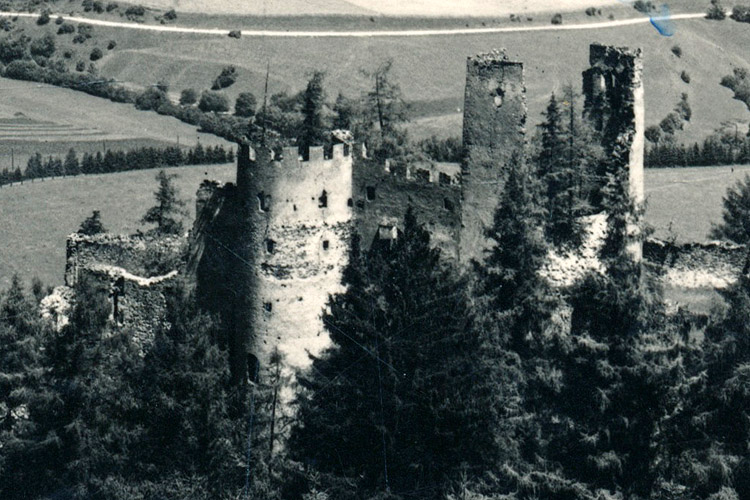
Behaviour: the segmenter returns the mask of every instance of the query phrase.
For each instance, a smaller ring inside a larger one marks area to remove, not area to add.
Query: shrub
[[[684,70],[683,70],[680,75],[681,80],[688,84],[691,82],[691,78],[688,72]]]
[[[595,16],[597,13],[597,9],[593,7],[590,7],[586,9],[585,12],[587,16]]]
[[[674,45],[671,49],[671,51],[675,56],[679,58],[681,57],[683,52],[682,51],[681,47],[678,45]]]
[[[660,123],[660,128],[665,134],[670,135],[674,134],[677,130],[682,130],[683,126],[683,122],[679,115],[675,112],[670,112]]]
[[[102,2],[97,0],[93,2],[92,6],[92,10],[96,13],[103,13],[104,11],[104,6]]]
[[[87,39],[84,35],[78,34],[72,39],[73,43],[84,44]]]
[[[83,36],[87,39],[90,39],[93,35],[94,31],[94,27],[92,25],[86,24],[79,24],[77,30],[79,34]]]
[[[750,177],[746,175],[744,180],[737,182],[734,186],[727,189],[726,194],[723,199],[723,220],[721,224],[712,228],[711,237],[718,239],[727,239],[740,244],[744,244],[750,242]]]
[[[49,23],[50,21],[50,11],[46,9],[45,9],[37,19],[37,21],[36,21],[38,25],[45,25]]]
[[[110,12],[119,8],[119,6],[118,4],[114,2],[111,2],[107,4],[106,8],[106,12]]]
[[[75,28],[73,25],[67,24],[63,24],[59,26],[57,33],[59,35],[66,34],[70,34],[75,32]]]
[[[46,33],[43,37],[33,40],[30,45],[30,51],[32,55],[37,56],[47,57],[48,58],[52,56],[56,50],[54,36],[50,33]]]
[[[6,38],[0,41],[0,61],[7,64],[15,60],[21,59],[27,54],[28,44],[28,38],[23,36],[16,38]]]
[[[93,8],[93,0],[83,0],[82,2],[82,6],[84,10],[84,12],[90,12]]]
[[[165,102],[169,102],[168,98],[165,93],[156,87],[150,87],[136,97],[135,104],[136,108],[140,110],[158,110]]]
[[[55,24],[60,25],[64,23],[64,18],[63,20],[62,16],[58,16],[55,21]]]
[[[100,59],[103,57],[103,53],[101,49],[97,47],[96,46],[91,52],[89,57],[91,61],[95,61]]]
[[[707,11],[706,18],[712,20],[721,20],[725,19],[726,15],[726,11],[721,4],[719,0],[711,0],[711,4]]]
[[[177,19],[177,14],[175,10],[173,9],[168,10],[163,16],[163,19],[167,20],[172,21]]]
[[[196,103],[198,99],[198,95],[196,91],[191,88],[183,89],[180,96],[180,101],[179,101],[181,105],[186,106],[192,105]]]
[[[63,53],[63,57],[66,59],[70,59],[72,58],[74,54],[72,51],[68,50],[67,50]]]
[[[236,68],[233,66],[228,66],[223,68],[221,72],[214,81],[211,88],[213,90],[220,90],[228,87],[235,83],[237,76]]]
[[[235,105],[235,115],[243,117],[251,117],[255,114],[257,103],[255,96],[251,93],[247,92],[244,92],[239,94],[236,100]]]
[[[652,125],[646,128],[644,134],[646,139],[653,144],[657,144],[661,138],[662,134],[662,131],[660,127]]]
[[[241,31],[239,30],[231,30],[228,35],[230,37],[239,39],[241,36]]]
[[[637,0],[633,4],[633,6],[636,10],[645,14],[649,14],[655,7],[651,1]]]
[[[116,41],[112,40],[111,39],[108,43],[107,48],[109,50],[111,50],[115,48],[117,44],[116,45]]]
[[[126,9],[125,14],[127,18],[133,20],[138,18],[142,18],[146,12],[143,6],[138,5],[136,6],[131,6]]]
[[[748,6],[737,5],[733,7],[732,13],[730,17],[736,21],[741,22],[750,23],[750,7]]]
[[[229,110],[229,106],[227,98],[223,95],[216,92],[205,91],[201,96],[198,106],[201,111],[206,112],[225,112]]]
[[[562,24],[563,20],[562,18],[562,14],[558,13],[556,13],[551,19],[551,24],[555,25],[559,25]]]
[[[76,71],[81,72],[85,71],[86,67],[86,63],[82,60],[79,60],[76,64]]]

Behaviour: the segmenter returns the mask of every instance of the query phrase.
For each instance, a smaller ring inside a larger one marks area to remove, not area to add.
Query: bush
[[[85,71],[86,67],[86,63],[82,60],[79,60],[76,64],[76,68],[75,66],[76,71],[81,72]]]
[[[57,33],[59,35],[66,34],[70,34],[75,32],[75,28],[73,25],[67,24],[63,24],[59,26]]]
[[[681,80],[688,84],[691,82],[691,78],[688,72],[684,70],[683,70],[680,75]]]
[[[0,40],[0,61],[5,64],[7,64],[15,60],[21,59],[26,56],[28,47],[28,38],[23,36],[16,38],[7,38]]]
[[[111,50],[115,48],[117,44],[116,45],[116,41],[112,40],[111,39],[108,43],[107,48],[109,50]]]
[[[114,2],[111,2],[107,4],[106,8],[106,12],[110,12],[119,8],[119,6],[118,4]]]
[[[82,2],[82,6],[84,10],[84,12],[90,12],[93,8],[93,0],[83,0]]]
[[[741,22],[750,23],[750,6],[743,6],[739,5],[733,7],[732,13],[730,17],[736,21]]]
[[[241,39],[241,31],[239,30],[231,30],[228,35],[230,37],[239,39],[240,37]]]
[[[660,123],[660,127],[665,135],[673,135],[677,130],[682,130],[683,126],[683,122],[679,115],[675,112],[670,112]]]
[[[723,199],[723,220],[721,224],[712,228],[711,237],[718,239],[727,239],[735,242],[739,244],[745,244],[750,242],[750,177],[746,175],[743,181],[739,181],[732,187],[728,188],[726,194]]]
[[[201,111],[206,112],[225,112],[229,110],[229,106],[227,98],[223,95],[216,92],[205,91],[201,96],[198,106]]]
[[[235,83],[237,76],[236,68],[233,66],[228,66],[223,68],[221,72],[214,81],[211,88],[213,90],[220,90],[228,87]]]
[[[180,101],[179,101],[181,105],[186,106],[192,105],[196,103],[198,99],[198,95],[196,91],[191,88],[183,89],[180,96]]]
[[[95,61],[100,59],[104,56],[102,50],[97,47],[92,50],[89,57],[91,61]]]
[[[256,110],[257,102],[256,98],[253,94],[248,92],[244,92],[239,94],[236,100],[235,105],[235,115],[243,117],[250,117],[254,116]]]
[[[675,56],[679,58],[681,57],[683,52],[682,51],[681,47],[678,45],[674,45],[671,49],[671,51]]]
[[[177,19],[177,14],[175,10],[173,9],[168,10],[163,16],[163,19],[167,20],[172,21]]]
[[[587,16],[595,16],[597,13],[597,9],[593,7],[590,7],[586,9],[585,12]]]
[[[50,21],[50,11],[46,9],[44,9],[38,18],[36,22],[39,25],[45,25],[49,23]]]
[[[97,0],[93,2],[92,6],[92,10],[96,13],[103,13],[104,11],[104,6],[102,2]]]
[[[711,5],[707,11],[706,18],[712,20],[724,20],[726,16],[726,11],[721,4],[719,0],[711,0]]]
[[[633,4],[633,6],[636,10],[645,14],[649,14],[652,10],[656,9],[651,1],[637,0]]]
[[[662,131],[660,127],[654,125],[647,127],[644,134],[646,139],[653,144],[657,144],[660,140],[662,135]]]
[[[55,21],[55,22],[56,25],[60,25],[64,23],[64,20],[62,16],[58,16]]]
[[[43,37],[33,40],[30,45],[30,50],[31,54],[35,56],[39,56],[48,58],[52,56],[56,49],[54,37],[51,33],[46,33]]]
[[[68,50],[67,50],[63,53],[63,57],[66,59],[70,59],[72,58],[74,54],[72,51]]]
[[[143,6],[138,5],[136,6],[131,6],[126,9],[125,14],[128,19],[132,20],[136,20],[141,18],[145,15],[146,11]]]
[[[559,25],[562,24],[563,20],[562,18],[562,14],[558,13],[556,13],[551,19],[551,24],[555,25]]]
[[[135,104],[136,108],[140,110],[157,110],[164,104],[169,102],[169,99],[163,91],[156,87],[150,87],[136,97]]]

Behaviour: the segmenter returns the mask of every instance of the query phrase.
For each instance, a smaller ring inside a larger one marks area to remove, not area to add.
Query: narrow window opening
[[[323,190],[321,195],[318,199],[319,203],[319,208],[326,208],[328,205],[328,198],[326,190]]]
[[[260,367],[258,358],[254,355],[248,352],[247,357],[247,378],[249,383],[257,383],[259,376],[259,367]]]
[[[257,196],[258,197],[259,205],[259,210],[263,212],[265,212],[269,210],[271,201],[271,195],[267,195],[263,192],[259,192]]]
[[[266,239],[266,249],[268,253],[273,253],[275,249],[275,241],[271,239]]]
[[[366,189],[366,196],[368,201],[371,201],[375,199],[375,187],[371,186],[367,186]]]
[[[450,199],[446,198],[444,198],[443,202],[443,206],[446,211],[453,212],[454,210],[454,204]]]
[[[267,312],[271,312],[273,307],[271,302],[265,302],[264,305],[264,310]]]
[[[322,243],[322,247],[324,251],[326,251],[328,250],[330,245],[329,240],[324,240]]]
[[[348,198],[347,202],[347,206],[349,207],[353,207],[353,200],[352,198]]]

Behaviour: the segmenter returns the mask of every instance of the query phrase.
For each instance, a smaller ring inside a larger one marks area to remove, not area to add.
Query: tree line
[[[187,149],[171,146],[163,148],[143,147],[124,151],[107,149],[104,155],[100,152],[92,153],[86,152],[80,158],[74,149],[70,149],[64,158],[57,156],[42,157],[39,152],[28,158],[26,169],[22,171],[19,166],[14,172],[6,168],[0,171],[0,185],[36,179],[63,176],[71,176],[90,174],[109,173],[186,165],[195,165],[233,162],[234,153],[220,145],[203,147],[199,142],[195,147]]]
[[[672,141],[660,141],[653,145],[646,148],[644,166],[650,168],[682,167],[750,164],[750,137],[744,137],[729,133],[715,133],[705,139],[702,144],[696,143],[692,145],[679,144]]]

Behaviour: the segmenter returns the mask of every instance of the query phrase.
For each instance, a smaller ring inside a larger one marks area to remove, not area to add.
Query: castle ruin
[[[221,314],[229,337],[221,340],[228,349],[235,379],[262,373],[277,348],[290,370],[309,367],[311,354],[318,355],[331,343],[321,318],[329,296],[342,291],[341,278],[348,259],[351,236],[356,232],[365,248],[375,241],[396,238],[408,206],[431,233],[433,244],[440,248],[446,261],[463,268],[473,260],[481,260],[492,243],[487,236],[510,166],[525,160],[527,114],[523,64],[507,58],[503,52],[492,52],[468,58],[467,65],[463,131],[464,153],[461,164],[420,161],[408,163],[379,162],[367,157],[364,147],[344,141],[329,152],[315,146],[301,156],[297,148],[284,148],[279,155],[261,147],[239,146],[236,183],[223,184],[205,180],[197,194],[195,223],[190,235],[186,274],[192,278],[203,307]],[[601,133],[609,169],[627,170],[628,193],[636,203],[643,200],[643,136],[644,120],[641,51],[595,45],[590,47],[590,68],[582,74],[586,113]],[[74,239],[69,243],[68,276],[105,264],[128,269],[131,264],[124,257],[108,258],[105,242],[93,255],[82,242]],[[124,241],[124,256],[129,255],[131,244]],[[123,275],[103,273],[115,281]],[[640,246],[632,251],[640,256]]]

